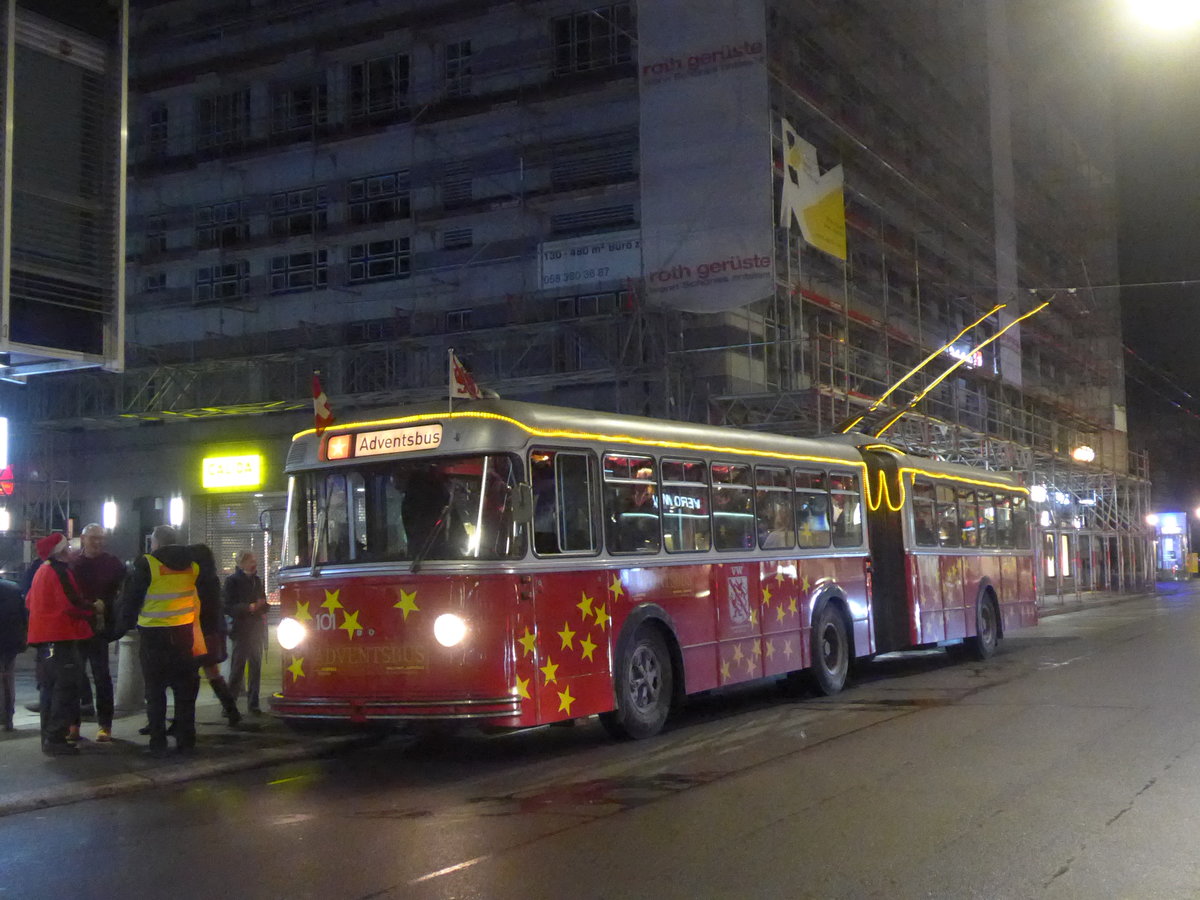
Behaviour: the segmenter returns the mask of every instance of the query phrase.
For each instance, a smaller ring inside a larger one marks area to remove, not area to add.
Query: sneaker
[[[96,742],[101,743],[105,743],[112,742],[112,738],[110,730],[102,727],[97,730]]]
[[[79,730],[79,726],[75,725],[69,726],[69,731],[66,737],[66,742],[73,745],[77,744],[82,739]]]
[[[151,730],[148,724],[138,729],[138,734],[144,736],[149,735]]]
[[[229,727],[236,727],[240,722],[242,717],[240,712],[236,707],[232,707],[224,711]]]

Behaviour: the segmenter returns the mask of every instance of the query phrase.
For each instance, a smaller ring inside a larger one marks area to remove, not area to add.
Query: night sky
[[[1200,505],[1200,29],[1185,33],[1124,32],[1120,38],[1116,119],[1118,140],[1118,185],[1120,201],[1120,260],[1124,341],[1130,352],[1125,359],[1131,445],[1149,450],[1155,509],[1194,509]],[[1136,286],[1156,282],[1185,282],[1153,287]]]

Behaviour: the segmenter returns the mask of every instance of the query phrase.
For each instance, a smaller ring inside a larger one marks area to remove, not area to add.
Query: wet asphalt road
[[[1182,584],[1170,594],[1049,618],[1036,628],[1010,634],[991,662],[957,662],[938,650],[876,661],[839,697],[788,696],[769,682],[696,699],[657,739],[637,744],[612,744],[595,721],[495,738],[471,734],[421,743],[402,736],[339,757],[261,770],[173,789],[0,818],[0,896],[369,898],[380,897],[1200,897],[1200,588]]]

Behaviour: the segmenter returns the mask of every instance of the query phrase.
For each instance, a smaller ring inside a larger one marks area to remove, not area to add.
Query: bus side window
[[[606,544],[612,553],[648,553],[657,552],[661,544],[655,461],[652,457],[638,457],[607,453],[604,457],[604,500]]]
[[[1014,537],[1014,546],[1018,549],[1030,549],[1030,522],[1026,495],[1014,495],[1011,500],[1012,512],[1012,525]]]
[[[942,547],[958,547],[960,537],[957,508],[954,489],[944,485],[937,485],[935,489],[938,543]]]
[[[793,472],[796,491],[795,509],[798,543],[801,548],[822,548],[830,546],[831,539],[830,528],[830,502],[826,487],[825,473],[798,469]]]
[[[755,548],[754,490],[752,486],[751,469],[749,465],[722,463],[713,463],[711,467],[713,487],[713,520],[715,535],[714,543],[717,550],[746,550]]]
[[[760,466],[755,469],[757,486],[755,501],[759,546],[763,549],[789,549],[795,546],[793,495],[790,472],[784,468]]]
[[[1009,549],[1014,548],[1014,534],[1012,528],[1011,495],[998,493],[995,496],[995,524],[997,544],[1000,548]]]
[[[995,516],[994,497],[991,492],[977,492],[979,519],[979,546],[986,548],[996,548]]]
[[[976,496],[974,490],[966,489],[959,489],[955,490],[961,533],[961,547],[979,547],[979,520]]]
[[[590,454],[561,452],[555,455],[555,482],[557,503],[558,545],[562,552],[590,552],[598,549],[594,515],[595,479],[594,459]]]
[[[853,474],[838,474],[830,473],[830,482],[833,522],[833,537],[835,546],[844,547],[855,547],[862,545],[863,537],[861,500],[858,475]]]
[[[557,515],[558,505],[556,496],[555,473],[555,452],[534,449],[529,456],[530,477],[534,502],[534,552],[539,555],[553,554],[560,552],[556,536],[557,530]]]
[[[914,534],[916,544],[920,546],[937,546],[937,537],[934,524],[936,520],[934,487],[931,483],[922,481],[915,481],[912,486],[912,502]]]
[[[663,539],[666,550],[671,553],[708,551],[712,545],[707,466],[700,460],[665,460],[661,462]]]

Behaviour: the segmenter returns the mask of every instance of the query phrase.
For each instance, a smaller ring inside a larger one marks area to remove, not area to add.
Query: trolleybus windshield
[[[521,465],[515,456],[497,454],[378,462],[295,473],[290,481],[284,566],[406,561],[415,565],[423,561],[516,559],[525,556],[526,530],[513,514]]]

